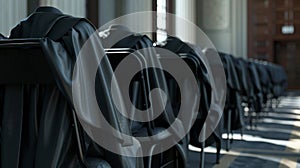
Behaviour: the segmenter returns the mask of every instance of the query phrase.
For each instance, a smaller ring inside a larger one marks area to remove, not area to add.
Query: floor
[[[224,148],[221,152],[220,164],[215,164],[215,148],[209,147],[205,149],[205,167],[212,167],[217,168],[222,167],[241,168],[239,167],[248,168],[273,168],[277,167],[284,168],[288,167],[291,168],[300,168],[300,94],[296,93],[289,93],[289,96],[282,99],[278,107],[271,112],[267,113],[257,124],[257,128],[253,130],[248,129],[244,131],[244,135],[242,138],[239,132],[233,134],[234,141],[231,145],[231,149],[228,153]],[[200,149],[190,146],[189,161],[189,167],[194,168],[199,166]],[[222,136],[226,139],[226,134]],[[225,147],[225,142],[221,145]]]

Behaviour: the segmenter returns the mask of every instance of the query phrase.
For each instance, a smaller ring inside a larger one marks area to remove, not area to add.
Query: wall
[[[3,35],[8,36],[11,29],[23,19],[27,17],[28,13],[27,4],[27,0],[1,0],[0,3],[0,31]],[[38,4],[42,6],[53,6],[58,8],[65,13],[68,14],[79,17],[85,17],[86,15],[85,8],[86,10],[85,0],[72,0],[71,3],[67,0],[40,0]]]
[[[116,3],[116,0],[99,0],[99,25],[101,26],[108,22],[109,21],[115,18],[116,18],[117,14],[117,11],[120,11],[116,9],[117,7],[118,6],[122,6],[120,0],[118,1],[120,2]]]
[[[152,9],[152,0],[110,0],[109,2],[106,0],[99,0],[99,25],[102,26],[110,21],[125,15],[137,12],[147,11],[151,11]],[[151,15],[146,17],[137,17],[136,19],[131,17],[129,20],[123,20],[120,22],[125,22],[125,24],[129,25],[130,29],[135,32],[138,30],[145,29],[145,27],[150,28],[148,27],[152,28],[152,19]],[[137,20],[143,18],[142,21],[146,22],[142,24],[139,22],[137,22]],[[147,33],[147,34],[150,38],[152,35],[151,33]],[[119,23],[117,24],[123,24],[121,23],[117,22]]]
[[[212,41],[218,50],[224,52],[231,54],[237,57],[247,57],[247,0],[199,0],[196,5],[197,11],[197,24],[208,36]]]
[[[10,31],[19,21],[27,16],[27,2],[23,0],[1,0],[0,3],[0,33],[6,36],[8,36]]]
[[[121,16],[135,12],[147,11],[151,11],[152,9],[152,1],[150,0],[108,0],[110,1],[104,0],[99,0],[99,25],[103,25],[108,22],[112,20]],[[149,19],[150,22],[151,20],[151,18],[147,18]]]
[[[86,15],[86,1],[84,0],[71,0],[73,1],[67,0],[40,0],[40,6],[52,6],[57,8],[61,10],[63,13],[68,14],[74,16],[81,17],[85,17]]]

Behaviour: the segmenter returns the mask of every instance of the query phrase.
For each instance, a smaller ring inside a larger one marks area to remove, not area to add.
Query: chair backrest
[[[37,84],[35,83],[44,84],[55,84],[51,71],[44,56],[43,57],[43,52],[39,42],[40,39],[25,39],[21,40],[9,39],[4,40],[0,40],[0,45],[1,55],[0,60],[1,58],[0,65],[0,84]]]
[[[135,75],[133,80],[131,82],[129,90],[129,95],[133,105],[135,106],[130,109],[130,114],[135,115],[135,113],[134,109],[137,108],[141,110],[144,110],[148,108],[149,104],[147,100],[148,93],[149,93],[147,84],[148,85],[149,81],[147,71],[143,68],[147,67],[146,62],[143,56],[138,54],[139,53],[134,53],[134,50],[129,48],[113,48],[109,49],[105,49],[105,51],[107,55],[113,70],[115,70],[122,61],[123,60],[130,54],[135,57],[134,58],[133,62],[139,66],[141,71]],[[130,121],[130,127],[132,134],[136,133],[144,126],[150,129],[150,127],[151,123],[138,122],[131,120]],[[123,94],[128,94],[125,89],[122,93]]]
[[[74,123],[72,117],[68,118],[63,118],[69,115],[71,111],[63,108],[68,106],[66,101],[61,100],[62,97],[57,88],[55,81],[40,44],[40,39],[19,39],[15,40],[9,39],[4,40],[0,40],[0,81],[1,87],[4,91],[3,101],[3,107],[1,111],[1,150],[1,167],[9,167],[30,166],[39,165],[42,161],[34,163],[34,160],[37,159],[39,152],[44,153],[41,157],[45,156],[49,157],[48,160],[44,160],[45,163],[50,163],[55,164],[53,159],[58,156],[53,155],[52,151],[45,151],[41,148],[53,147],[56,148],[56,155],[60,155],[66,152],[71,148],[61,148],[55,145],[60,143],[66,145],[67,139],[70,138],[70,143],[76,143],[71,146],[77,151],[81,151],[76,149],[80,142],[77,144],[75,138],[72,133],[71,124]],[[57,137],[63,134],[69,135],[71,137],[63,138],[48,138],[48,144],[44,146],[42,140],[44,136],[53,137]],[[49,106],[54,106],[60,104],[62,108],[58,109]],[[44,124],[47,125],[48,132],[44,132]],[[28,139],[32,142],[27,147],[26,144]],[[47,118],[47,122],[43,118],[49,115],[53,115]],[[35,135],[27,134],[35,131]],[[64,126],[59,124],[63,122],[67,125]],[[12,97],[15,101],[9,101]],[[56,113],[63,113],[57,116]],[[60,98],[60,102],[55,103]],[[72,156],[76,156],[75,152]],[[36,123],[29,123],[31,122],[38,122]],[[53,126],[56,124],[60,126]],[[13,132],[10,131],[13,128]]]

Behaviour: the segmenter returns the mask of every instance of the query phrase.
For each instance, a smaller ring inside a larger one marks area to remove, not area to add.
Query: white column
[[[231,52],[234,56],[238,57],[242,57],[246,58],[247,56],[247,0],[231,0],[232,4],[231,9],[232,7],[231,14],[232,21],[231,36],[232,44],[231,48]]]
[[[231,9],[232,0],[202,0],[202,4],[199,4],[198,8],[202,11],[198,14],[200,25],[202,29],[207,35],[218,50],[222,52],[228,53],[232,53],[232,25],[234,21],[234,20],[231,16]]]
[[[8,36],[11,29],[17,24],[24,18],[27,16],[27,1],[23,0],[1,0],[0,3],[1,8],[0,13],[0,33],[6,36]]]
[[[195,24],[196,24],[196,4],[195,0],[177,0],[175,6],[176,4],[176,8],[175,10],[176,16],[189,21]],[[196,41],[196,31],[194,28],[194,26],[190,26],[185,24],[184,25],[182,21],[178,21],[174,24],[176,25],[175,30],[176,36],[180,38],[181,40],[193,43],[197,42]]]
[[[227,53],[232,54],[237,57],[247,57],[247,0],[200,0],[197,5],[197,23],[208,36],[218,50]]]
[[[247,0],[242,0],[241,3],[241,16],[240,23],[238,24],[242,25],[241,27],[242,31],[241,29],[241,35],[240,39],[242,40],[242,44],[241,47],[242,49],[240,53],[242,55],[240,56],[246,58],[248,57],[248,53],[247,36],[248,36],[247,31],[248,27],[247,29]]]

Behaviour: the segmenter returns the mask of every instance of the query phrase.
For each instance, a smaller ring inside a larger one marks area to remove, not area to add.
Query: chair
[[[55,79],[40,44],[40,39],[23,39],[13,40],[0,40],[0,62],[1,104],[2,108],[1,113],[1,167],[43,167],[47,166],[52,167],[84,167],[84,165],[91,167],[111,167],[108,162],[101,158],[90,157],[87,151],[85,151],[83,145],[87,143],[82,141],[82,134],[80,134],[80,127],[77,121],[75,113],[57,86]]]
[[[205,120],[207,116],[210,107],[211,95],[211,86],[209,80],[208,73],[206,68],[202,61],[194,50],[190,46],[183,42],[179,39],[174,37],[168,37],[167,43],[162,47],[169,50],[177,54],[182,58],[183,58],[188,62],[193,62],[193,64],[189,64],[194,73],[197,78],[201,94],[200,106],[198,112],[199,112],[198,117],[193,126],[189,134],[190,138],[189,143],[193,145],[201,148],[200,162],[200,167],[204,167],[204,147],[211,145],[215,142],[216,144],[217,152],[216,159],[216,163],[219,163],[219,158],[221,147],[221,140],[220,127],[218,126],[214,131],[210,137],[204,142],[199,142],[199,138],[201,130],[206,128],[203,129]]]
[[[166,79],[163,73],[156,69],[147,69],[147,68],[139,73],[134,80],[139,79],[143,79],[138,82],[133,82],[133,87],[136,83],[136,90],[140,90],[141,95],[137,96],[137,92],[134,92],[135,88],[131,88],[132,101],[136,100],[142,100],[136,105],[142,109],[146,109],[149,108],[148,100],[148,96],[151,90],[155,88],[166,88],[162,90],[164,90],[169,87],[164,83],[166,83]],[[144,158],[145,167],[186,167],[186,157],[184,152],[179,145],[174,145],[176,146],[160,154],[154,155],[150,154],[150,156]],[[156,134],[168,128],[175,118],[174,115],[174,109],[168,105],[162,114],[152,121],[148,122],[142,126],[142,124],[137,122],[132,122],[136,127],[131,127],[131,131],[133,132],[133,136],[151,136]],[[114,53],[115,57],[122,57],[120,52],[123,52],[125,47],[126,48],[131,52],[151,46],[152,44],[151,40],[145,36],[133,35],[129,35],[122,39],[111,48],[105,50],[110,51],[118,51]],[[138,59],[143,63],[145,59],[152,61],[144,63],[145,65],[140,67],[146,67],[150,64],[156,61],[156,53],[147,53],[149,54],[141,53],[138,55]],[[113,67],[116,67],[121,60],[116,60],[111,62]],[[103,43],[105,43],[105,40],[109,40],[109,36],[105,38]],[[113,58],[111,54],[109,54],[110,60]],[[150,109],[149,116],[153,115]],[[113,33],[118,33],[115,29]],[[123,57],[127,56],[123,54]],[[138,86],[141,89],[137,89]],[[134,97],[138,96],[138,99]]]

